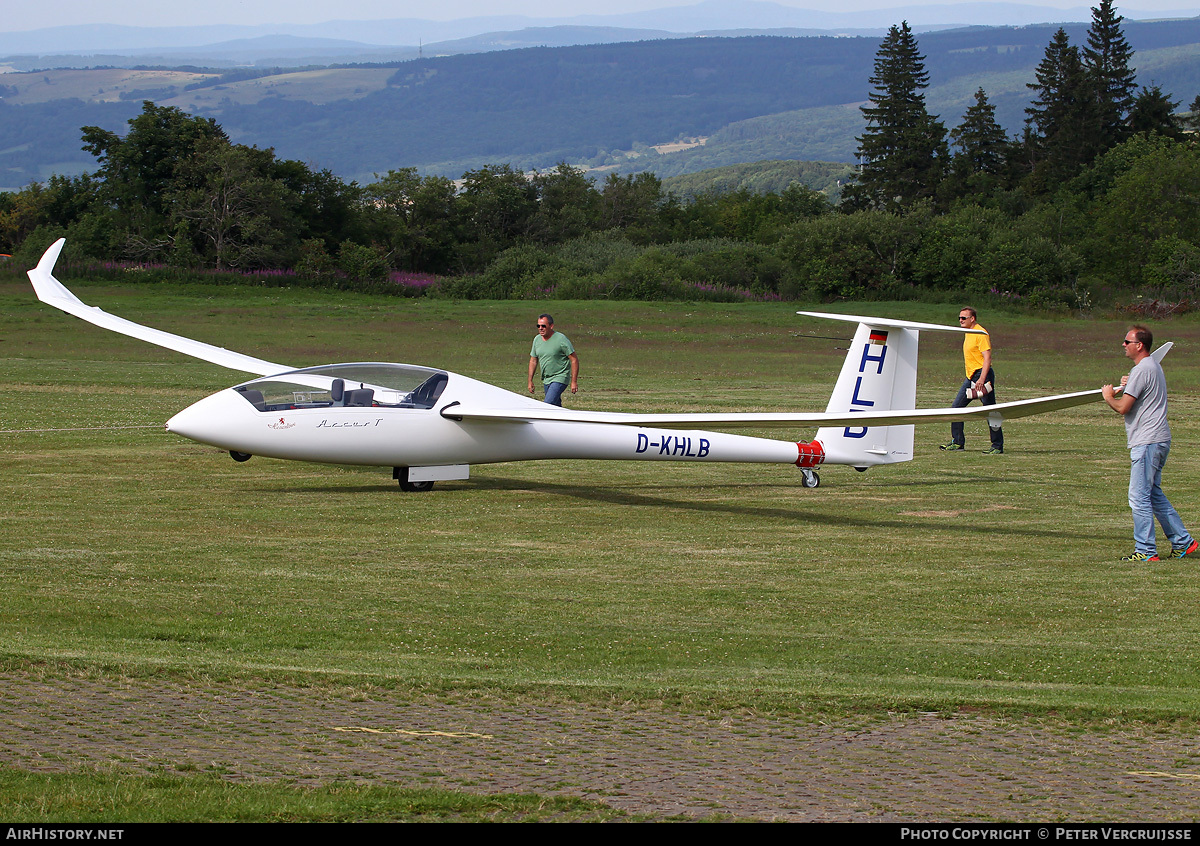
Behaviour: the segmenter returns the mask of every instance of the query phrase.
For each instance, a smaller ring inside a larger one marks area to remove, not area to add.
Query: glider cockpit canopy
[[[289,371],[255,379],[233,388],[259,410],[271,412],[305,408],[338,407],[386,407],[431,409],[448,384],[450,374],[440,370],[412,365],[374,362],[326,365]]]

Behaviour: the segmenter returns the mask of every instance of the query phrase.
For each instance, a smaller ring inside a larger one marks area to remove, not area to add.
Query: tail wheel
[[[814,471],[806,469],[802,469],[802,483],[804,488],[817,488],[820,483],[820,476]]]

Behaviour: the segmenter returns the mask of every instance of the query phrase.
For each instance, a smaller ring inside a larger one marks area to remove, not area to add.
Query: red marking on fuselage
[[[817,440],[807,443],[797,443],[798,451],[798,458],[796,462],[797,466],[803,468],[812,468],[821,465],[825,459],[825,452],[822,444]]]

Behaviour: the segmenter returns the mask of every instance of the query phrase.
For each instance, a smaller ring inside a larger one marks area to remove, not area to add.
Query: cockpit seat
[[[366,388],[347,390],[343,393],[344,406],[349,407],[368,407],[372,406],[374,394],[373,389]]]
[[[438,373],[431,377],[419,386],[413,394],[412,403],[416,408],[431,408],[443,392],[448,382],[448,374]]]

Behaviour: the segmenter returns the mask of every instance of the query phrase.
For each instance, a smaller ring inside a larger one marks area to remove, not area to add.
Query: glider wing
[[[105,312],[97,307],[85,304],[53,276],[53,269],[66,239],[58,239],[45,253],[36,267],[27,272],[39,300],[95,325],[235,370],[266,376],[292,370],[290,366],[270,362],[141,325]]]
[[[579,423],[593,423],[674,429],[793,428],[800,426],[881,426],[962,421],[999,415],[1001,419],[1013,419],[1077,406],[1101,400],[1100,389],[969,408],[898,410],[876,413],[755,413],[631,413],[584,411],[548,406],[544,409],[524,408],[491,408],[454,404],[441,409],[442,416],[454,419],[517,422],[552,421]]]

